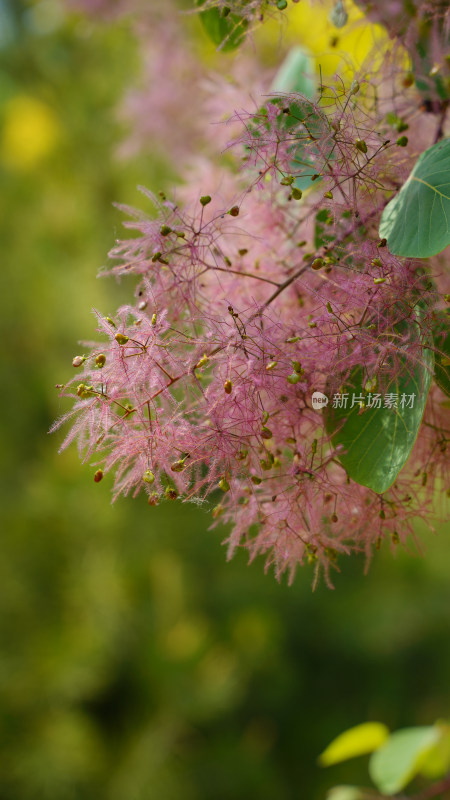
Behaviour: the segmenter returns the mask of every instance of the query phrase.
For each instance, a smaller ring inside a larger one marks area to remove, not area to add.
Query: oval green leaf
[[[213,7],[200,12],[200,16],[203,26],[209,37],[212,41],[221,51],[226,52],[236,49],[244,40],[248,26],[248,22],[246,18],[235,14],[230,14],[224,18],[219,7]],[[202,5],[206,0],[200,0],[197,5]]]
[[[369,764],[369,774],[380,792],[387,795],[395,794],[404,788],[419,772],[429,753],[440,737],[440,732],[437,726],[429,726],[406,729],[394,732],[387,740],[384,745],[371,756]]]
[[[386,238],[390,250],[393,254],[406,257],[427,258],[444,250],[450,243],[450,138],[431,146],[421,154],[407,180],[399,192],[387,205],[382,215],[379,232],[381,238]]]
[[[351,758],[372,752],[380,747],[389,736],[389,730],[383,723],[375,722],[368,722],[353,727],[342,733],[331,742],[319,757],[318,761],[323,766],[329,766],[346,760]]]
[[[388,490],[408,459],[418,434],[427,399],[433,372],[434,359],[432,350],[424,346],[421,362],[413,366],[405,361],[404,366],[376,400],[376,391],[369,392],[364,389],[365,380],[362,368],[354,368],[346,385],[341,388],[342,396],[347,395],[347,407],[333,407],[335,397],[330,397],[328,406],[324,410],[326,432],[331,436],[333,446],[341,448],[338,457],[349,477],[359,484],[367,487],[380,494]],[[366,404],[362,412],[358,400],[351,408],[354,399],[361,396]],[[393,397],[393,405],[385,406],[387,396]],[[381,407],[377,408],[374,403],[380,402]]]
[[[450,323],[448,312],[443,311],[438,313],[433,334],[433,338],[435,349],[435,369],[434,376],[437,384],[444,393],[450,396]]]

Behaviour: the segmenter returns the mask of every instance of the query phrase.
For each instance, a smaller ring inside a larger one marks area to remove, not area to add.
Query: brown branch
[[[314,254],[309,261],[281,284],[279,285],[277,289],[268,299],[257,313],[261,313],[262,310],[268,307],[282,292],[306,271],[310,268],[312,263],[318,254]],[[382,206],[377,208],[369,213],[364,219],[359,219],[334,241],[332,245],[333,248],[341,244],[359,227],[367,223],[372,217],[376,216],[388,201],[385,201]],[[324,249],[323,246],[318,252]],[[332,249],[330,245],[327,249]]]
[[[408,800],[428,800],[444,793],[450,791],[450,774],[442,780],[435,783],[431,785],[426,789],[414,795],[410,796]]]

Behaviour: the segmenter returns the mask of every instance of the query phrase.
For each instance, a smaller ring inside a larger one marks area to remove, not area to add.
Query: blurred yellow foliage
[[[284,46],[300,45],[310,52],[315,62],[317,72],[320,65],[324,78],[337,72],[342,75],[362,68],[367,57],[375,50],[381,63],[384,50],[389,41],[387,33],[383,27],[369,22],[361,11],[351,0],[347,0],[345,7],[348,14],[348,21],[344,27],[336,28],[328,18],[334,3],[330,0],[318,1],[302,0],[302,2],[289,5],[285,12],[287,23],[282,28],[282,42]],[[273,18],[257,29],[255,37],[264,49],[271,47],[280,37],[279,18]],[[377,67],[371,56],[371,70]]]
[[[373,752],[381,747],[389,736],[389,730],[383,723],[377,722],[369,722],[357,725],[339,735],[334,739],[320,755],[318,761],[321,766],[328,766],[333,765],[354,757]]]
[[[59,121],[51,108],[41,101],[29,95],[19,94],[8,101],[3,110],[4,119],[0,147],[0,157],[5,165],[16,170],[28,170],[38,166],[41,162],[54,148],[60,138],[61,128]]]

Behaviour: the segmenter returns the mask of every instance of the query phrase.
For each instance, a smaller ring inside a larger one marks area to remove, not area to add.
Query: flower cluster
[[[54,425],[76,418],[62,448],[76,438],[83,456],[97,463],[96,482],[107,471],[115,470],[114,495],[145,492],[151,506],[164,499],[202,502],[212,496],[214,521],[229,523],[229,554],[244,545],[252,558],[263,552],[279,577],[287,569],[292,579],[298,563],[314,563],[317,577],[322,568],[328,583],[339,554],[359,549],[368,555],[386,539],[395,546],[413,532],[413,519],[429,513],[445,468],[446,435],[438,389],[432,390],[413,454],[388,491],[380,494],[351,480],[340,460],[343,449],[324,428],[323,415],[310,400],[316,390],[331,396],[360,375],[367,392],[390,393],[397,377],[430,366],[424,354],[430,347],[434,316],[442,303],[438,280],[432,280],[422,262],[393,256],[377,233],[379,217],[393,191],[405,180],[411,166],[411,155],[405,131],[416,112],[414,103],[400,99],[389,123],[377,94],[360,78],[349,86],[321,87],[317,103],[298,94],[276,95],[254,112],[236,114],[241,132],[231,148],[227,175],[215,193],[210,185],[191,184],[184,204],[146,193],[155,208],[150,218],[126,208],[137,236],[120,241],[111,252],[113,275],[134,274],[138,279],[135,301],[119,309],[113,320],[97,313],[102,342],[73,359],[76,375],[61,391],[74,398],[73,410]],[[360,414],[371,414],[362,403]]]

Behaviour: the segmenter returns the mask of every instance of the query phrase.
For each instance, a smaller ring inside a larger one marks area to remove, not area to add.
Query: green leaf
[[[325,153],[319,148],[310,143],[297,145],[294,151],[292,165],[293,173],[303,172],[295,178],[294,185],[299,189],[303,191],[309,188],[312,184],[312,175],[324,167],[324,154],[328,158],[332,150],[332,141],[330,136],[329,144],[325,147]],[[324,138],[329,134],[329,126],[326,116],[316,109],[313,105],[306,100],[291,105],[288,124],[294,125],[300,122],[313,139],[322,139],[322,146]],[[320,160],[320,168],[317,162],[317,156]]]
[[[315,85],[312,77],[314,74],[314,65],[312,60],[308,53],[297,45],[290,50],[275,76],[271,86],[271,92],[277,92],[290,93],[295,92],[303,95],[307,98],[312,99],[315,97]]]
[[[289,100],[285,97],[276,95],[270,98],[269,102],[283,110],[277,121],[278,126],[284,130],[286,137],[292,136],[292,171],[296,173],[304,171],[310,174],[297,176],[293,185],[302,190],[311,186],[311,176],[316,170],[310,155],[321,155],[312,143],[314,139],[326,136],[330,131],[327,117],[318,110],[313,101],[315,97],[315,84],[313,79],[314,65],[308,53],[298,46],[291,49],[279,69],[271,85],[271,91],[281,94],[297,94],[298,98]],[[267,114],[265,105],[253,121],[256,125],[250,127],[255,138],[261,137],[261,125],[268,130],[269,125],[264,123],[264,118]]]
[[[421,766],[420,771],[421,775],[431,780],[437,779],[447,774],[450,768],[450,725],[444,721],[440,721],[435,724],[441,733],[440,738],[427,754]]]
[[[438,726],[428,726],[426,727],[418,727],[397,731],[392,734],[381,748],[372,755],[369,764],[369,773],[376,786],[383,794],[392,795],[403,789],[419,772],[429,753],[441,736]]]
[[[396,255],[407,257],[427,258],[440,252],[450,244],[450,138],[432,146],[421,154],[407,180],[399,192],[387,205],[382,215],[379,232],[381,238],[386,238],[390,251]]]
[[[218,7],[213,7],[200,12],[200,18],[203,25],[211,40],[221,51],[226,52],[236,49],[244,40],[248,26],[248,22],[246,18],[235,14],[229,14],[225,18]],[[206,0],[198,0],[197,5],[202,5]]]
[[[299,46],[291,49],[280,67],[272,83],[271,91],[285,94],[296,93],[303,96],[289,103],[289,113],[280,115],[280,126],[293,132],[293,154],[292,169],[293,173],[304,172],[309,174],[297,175],[294,182],[294,186],[303,191],[311,186],[311,176],[318,168],[314,164],[313,156],[321,156],[319,150],[311,144],[311,139],[307,144],[299,143],[298,133],[302,126],[305,135],[309,134],[313,139],[322,138],[329,133],[329,126],[326,116],[318,111],[313,102],[316,95],[314,76],[314,64],[309,54]],[[273,97],[269,101],[281,107],[286,107],[286,100],[281,97]]]
[[[332,398],[324,411],[326,432],[331,436],[333,444],[342,448],[338,457],[350,478],[380,494],[386,491],[393,483],[409,457],[419,430],[430,386],[434,360],[432,351],[425,346],[422,351],[422,363],[412,364],[406,360],[395,378],[390,381],[381,395],[381,408],[370,407],[368,393],[364,388],[367,381],[362,368],[355,368],[341,392],[348,395],[347,408],[333,408]],[[398,395],[397,407],[384,407],[384,397],[389,393]],[[362,412],[357,402],[351,409],[353,395],[365,397],[366,405]],[[414,394],[413,401],[407,400],[402,403],[403,394],[408,398]],[[407,407],[411,401],[414,407]],[[372,388],[372,395],[377,391]]]
[[[331,788],[328,792],[327,795],[327,800],[364,800],[366,795],[357,787],[346,785],[342,785]]]
[[[329,766],[363,754],[371,753],[382,745],[389,735],[389,730],[383,723],[375,722],[371,722],[358,725],[342,733],[331,742],[319,757],[319,763],[323,766]]]
[[[443,311],[436,314],[437,319],[433,333],[433,339],[436,350],[435,355],[435,369],[434,376],[437,384],[444,393],[450,396],[450,342],[449,317],[447,311]]]

